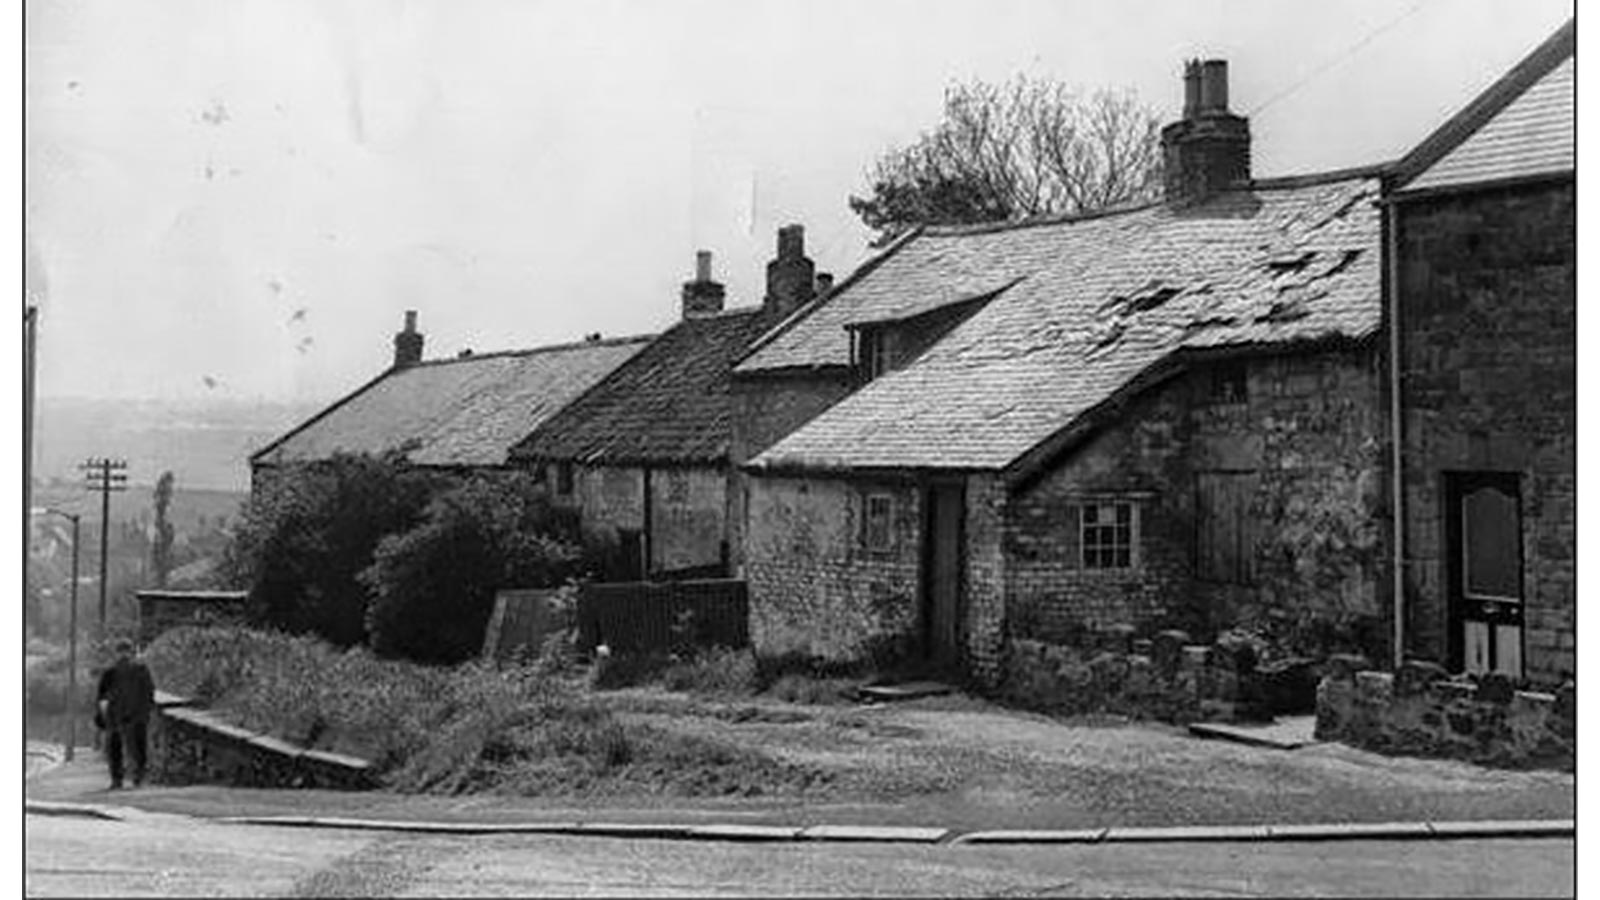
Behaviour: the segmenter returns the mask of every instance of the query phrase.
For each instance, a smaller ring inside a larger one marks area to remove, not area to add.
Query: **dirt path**
[[[1292,752],[1199,739],[1172,725],[1115,721],[1069,723],[959,697],[879,707],[695,704],[679,696],[642,692],[619,699],[623,714],[662,728],[720,739],[796,763],[822,768],[837,776],[817,797],[960,808],[965,817],[1015,823],[1020,815],[1043,822],[1081,821],[1083,825],[1366,820],[1428,818],[1482,818],[1492,809],[1496,815],[1535,818],[1572,816],[1575,808],[1573,776],[1558,772],[1493,770],[1454,761],[1390,758],[1335,744],[1315,744]]]

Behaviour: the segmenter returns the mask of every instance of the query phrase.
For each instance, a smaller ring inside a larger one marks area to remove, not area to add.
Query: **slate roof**
[[[377,453],[409,447],[407,457],[413,464],[433,466],[495,466],[505,464],[510,447],[646,346],[652,336],[638,336],[426,362],[390,370],[251,456],[252,465],[275,465],[326,459],[336,452]]]
[[[984,230],[932,229],[905,244],[898,256],[927,266],[933,274],[887,260],[855,287],[874,299],[851,307],[848,316],[913,302],[941,272],[963,271],[960,286],[945,293],[964,293],[1030,272],[907,367],[875,380],[755,458],[752,469],[844,469],[857,468],[1004,469],[1184,352],[1371,336],[1380,326],[1379,184],[1373,172],[1261,182],[1183,210],[1160,205],[1108,215]]]
[[[1421,143],[1396,166],[1395,188],[1409,192],[1575,172],[1575,24],[1570,21]]]
[[[726,461],[729,452],[733,410],[730,386],[733,364],[772,322],[758,306],[679,322],[575,402],[550,418],[511,451],[512,458],[568,460],[586,463],[698,463]]]
[[[1028,228],[953,234],[925,230],[912,236],[874,263],[874,268],[865,276],[839,285],[825,303],[819,304],[765,342],[735,369],[741,373],[797,367],[849,366],[850,358],[849,326],[875,322],[905,319],[943,307],[986,296],[1049,264],[1057,251],[1050,234]]]

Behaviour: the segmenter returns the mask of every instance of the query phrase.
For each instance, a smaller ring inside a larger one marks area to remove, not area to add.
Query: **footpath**
[[[458,834],[566,834],[664,839],[743,841],[865,841],[978,844],[1068,844],[1139,842],[1249,841],[1422,840],[1512,837],[1574,838],[1574,819],[1494,819],[1492,810],[1470,821],[1353,821],[1164,826],[1109,825],[1090,828],[1064,817],[1073,827],[1037,827],[1041,817],[1020,809],[1016,820],[1030,827],[1000,827],[992,814],[979,816],[955,800],[896,804],[834,804],[766,799],[631,798],[625,803],[574,805],[572,800],[489,796],[445,797],[370,792],[230,788],[218,786],[153,787],[108,791],[104,763],[93,749],[80,748],[70,763],[49,747],[29,745],[25,813],[133,821],[148,813],[184,815],[223,824],[292,826]]]

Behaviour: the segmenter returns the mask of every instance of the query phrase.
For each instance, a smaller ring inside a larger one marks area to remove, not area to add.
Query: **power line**
[[[1290,95],[1331,68],[1349,59],[1367,45],[1403,22],[1427,5],[1432,0],[1420,0],[1400,15],[1365,35],[1336,57],[1321,65],[1303,77],[1249,110],[1248,115],[1253,116],[1273,103]]]

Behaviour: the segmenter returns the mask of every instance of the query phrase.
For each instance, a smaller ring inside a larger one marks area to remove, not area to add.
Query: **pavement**
[[[381,792],[275,791],[209,786],[179,787],[154,786],[118,791],[106,790],[104,768],[98,754],[84,747],[70,764],[49,748],[29,746],[29,773],[25,783],[25,813],[128,822],[150,815],[179,815],[226,824],[450,835],[538,834],[698,841],[1020,845],[1231,842],[1396,841],[1575,837],[1574,819],[1234,824],[1169,827],[1104,827],[1061,829],[964,828],[959,821],[909,824],[895,820],[892,807],[840,807],[838,820],[828,821],[828,806],[768,804],[754,807],[678,800],[657,806],[565,807],[522,803],[512,808],[470,798],[427,798]]]

